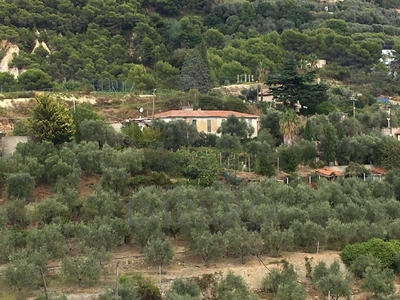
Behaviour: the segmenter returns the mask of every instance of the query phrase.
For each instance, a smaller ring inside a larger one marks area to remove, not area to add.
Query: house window
[[[197,128],[197,120],[192,120],[192,125]]]
[[[207,132],[210,133],[211,131],[211,120],[207,120]]]
[[[249,126],[252,126],[252,119],[249,118],[247,121]]]

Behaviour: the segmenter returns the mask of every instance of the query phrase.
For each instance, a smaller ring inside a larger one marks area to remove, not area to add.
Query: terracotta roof
[[[395,134],[396,135],[400,135],[400,129],[396,131]]]
[[[373,168],[375,169],[371,169],[371,173],[374,174],[379,175],[386,174],[387,172],[385,169],[381,168]]]
[[[341,172],[331,169],[327,168],[323,168],[325,169],[318,169],[317,172],[318,173],[321,175],[326,176],[330,176],[332,175],[337,176],[341,176]]]
[[[171,110],[165,112],[159,113],[154,115],[154,118],[192,118],[190,117],[197,118],[216,117],[225,118],[230,115],[234,115],[239,118],[243,117],[246,118],[259,118],[259,116],[250,114],[232,111],[214,110]]]

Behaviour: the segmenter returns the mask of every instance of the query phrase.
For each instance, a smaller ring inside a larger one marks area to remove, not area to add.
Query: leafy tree
[[[298,67],[296,61],[292,59],[285,62],[280,74],[269,76],[267,83],[273,94],[275,100],[282,102],[288,107],[295,108],[298,101],[302,107],[308,107],[305,109],[300,110],[307,114],[311,114],[315,113],[318,105],[327,100],[327,86],[322,83],[316,83],[314,82],[316,74],[315,71],[309,71],[303,74],[299,73]]]
[[[9,255],[13,252],[15,247],[15,243],[14,238],[15,240],[14,232],[8,229],[1,229],[0,232],[0,262],[4,263],[8,262]]]
[[[339,263],[336,260],[329,268],[326,275],[317,278],[314,273],[313,279],[316,283],[317,289],[322,292],[324,296],[330,295],[334,299],[338,299],[341,297],[350,297],[352,279],[350,276],[342,274]]]
[[[6,206],[7,215],[9,223],[13,225],[19,224],[20,225],[25,226],[27,222],[26,211],[25,204],[25,200],[21,199],[17,199],[8,203]]]
[[[279,285],[276,294],[276,299],[279,300],[305,300],[307,299],[305,293],[304,287],[300,284],[296,282],[291,282],[287,283],[284,283]]]
[[[236,255],[240,257],[243,265],[249,255],[259,254],[262,248],[262,241],[259,235],[253,232],[249,232],[246,228],[242,227],[236,227],[229,230],[225,233],[226,238],[228,242],[227,248],[228,252],[236,256]]]
[[[118,299],[123,300],[139,300],[144,299],[139,295],[138,288],[133,282],[132,282],[128,280],[122,280],[122,278],[119,278],[118,290],[117,295],[118,295]],[[99,300],[115,300],[116,294],[116,293],[115,289],[108,289],[104,294],[100,295]]]
[[[112,191],[119,194],[123,194],[129,182],[129,178],[130,178],[129,174],[125,168],[121,168],[103,167],[102,170],[102,185],[103,189],[110,191]]]
[[[38,251],[42,249],[48,253],[50,258],[60,258],[64,256],[67,250],[67,246],[65,238],[61,232],[60,226],[53,224],[46,225],[41,229],[34,229],[30,230],[27,239],[27,249],[30,251]]]
[[[142,249],[143,250],[148,243],[152,238],[158,238],[161,234],[161,222],[162,220],[160,215],[156,214],[150,215],[152,216],[145,215],[141,212],[135,212],[132,216],[130,220],[131,224],[130,225],[134,235],[137,241]]]
[[[395,139],[388,137],[383,138],[383,142],[379,151],[379,164],[389,169],[393,168],[397,168],[399,165],[398,159],[397,157],[399,152],[398,152],[400,148],[400,142]]]
[[[291,147],[282,146],[277,150],[279,151],[280,165],[283,171],[288,172],[288,173],[295,172],[297,167],[301,162],[301,153],[299,153],[295,147],[291,146]]]
[[[83,121],[88,120],[97,120],[101,119],[101,117],[98,113],[93,110],[93,106],[91,104],[87,103],[80,103],[77,105],[74,103],[73,107],[70,110],[73,117],[73,121],[75,125],[76,130],[75,135],[75,139],[78,143],[79,142],[81,141],[80,130],[80,126]]]
[[[35,98],[35,106],[30,111],[30,118],[28,119],[29,129],[37,140],[41,142],[44,141],[49,141],[55,144],[60,144],[71,140],[75,132],[75,126],[72,117],[66,108],[50,95],[42,94],[38,94]]]
[[[89,119],[81,122],[79,129],[80,140],[88,142],[97,142],[101,148],[106,143],[111,146],[114,146],[118,144],[122,144],[122,136],[119,134],[108,124],[105,121],[97,119]]]
[[[110,191],[106,191],[102,189],[95,189],[92,194],[85,198],[83,204],[81,211],[81,215],[84,220],[88,221],[93,220],[96,216],[101,217],[118,217],[122,216],[122,206],[117,193]]]
[[[363,243],[357,243],[350,245],[350,244],[345,247],[340,254],[343,263],[349,266],[361,255],[371,255],[379,259],[382,268],[389,268],[393,266],[394,261],[395,253],[399,251],[399,245],[393,242],[389,241],[384,241],[380,239],[375,238]]]
[[[29,124],[27,119],[21,119],[14,123],[14,125],[12,133],[13,136],[28,136],[29,134]],[[0,74],[4,74],[2,73],[0,73]]]
[[[368,267],[381,268],[380,260],[372,255],[370,254],[366,254],[368,255],[361,255],[356,258],[353,262],[350,267],[350,269],[356,277],[361,278],[365,277],[365,272]]]
[[[195,233],[192,241],[189,246],[194,253],[201,256],[207,267],[209,267],[210,262],[217,259],[221,257],[225,250],[225,240],[221,234],[212,234],[208,231],[200,233]]]
[[[0,92],[9,92],[15,88],[17,82],[12,74],[7,72],[1,72],[0,75]]]
[[[210,89],[210,78],[209,71],[203,59],[198,51],[194,50],[189,53],[185,59],[181,71],[179,86],[181,90],[187,92],[192,89],[196,89],[202,93],[207,93]]]
[[[67,257],[63,259],[61,264],[62,274],[68,281],[74,282],[79,284],[79,288],[83,284],[88,285],[92,285],[97,283],[100,277],[101,269],[99,263],[95,260],[93,256],[86,257],[77,257],[71,258]]]
[[[205,32],[203,36],[206,44],[209,47],[214,47],[212,48],[220,49],[224,48],[225,44],[225,38],[223,34],[218,30],[213,28],[210,28]]]
[[[36,206],[34,212],[32,213],[34,221],[35,220],[39,220],[46,224],[50,224],[53,220],[55,218],[61,216],[67,216],[68,212],[68,208],[57,200],[57,199],[52,197],[50,198],[45,199]]]
[[[217,139],[216,144],[216,148],[223,149],[223,150],[231,152],[240,151],[242,148],[239,137],[235,135],[229,135],[225,134],[227,135],[223,135]]]
[[[283,263],[282,269],[275,268],[271,270],[269,274],[264,277],[262,281],[262,285],[264,290],[270,293],[276,294],[278,291],[280,286],[289,284],[297,281],[298,275],[294,269],[293,265],[289,264],[285,261]]]
[[[245,120],[244,118],[240,119],[234,115],[230,115],[226,118],[227,119],[222,121],[221,126],[218,130],[217,132],[222,134],[223,135],[234,135],[242,139],[246,138],[252,135],[254,131],[254,128],[249,125]]]
[[[255,300],[259,298],[250,291],[247,285],[242,277],[238,275],[236,275],[230,270],[223,280],[218,284],[217,289],[217,295],[218,293],[217,299],[226,300],[230,299],[235,300],[240,300],[238,299],[247,300]]]
[[[28,199],[30,196],[35,186],[35,180],[30,174],[26,173],[15,173],[13,174],[8,174],[6,180],[5,184],[5,188],[7,195],[9,199]]]
[[[30,289],[36,286],[38,278],[38,274],[35,269],[35,266],[31,263],[29,261],[25,254],[21,252],[17,252],[10,256],[10,262],[6,266],[3,272],[5,283],[18,291],[17,299],[22,299],[23,289]]]
[[[163,265],[168,262],[172,260],[174,253],[171,245],[169,241],[165,239],[166,240],[164,240],[160,238],[156,238],[149,241],[145,248],[144,247],[144,252],[149,262],[153,262],[158,264],[160,268],[160,271],[162,274],[163,270]]]
[[[41,70],[36,68],[32,68],[27,70],[18,76],[18,82],[27,90],[47,90],[52,88],[53,87],[53,83],[51,78],[48,74]]]
[[[375,297],[382,296],[387,296],[395,293],[395,288],[393,282],[395,276],[394,275],[393,270],[389,269],[382,269],[375,267],[367,267],[362,283],[362,287],[365,291],[373,293]]]
[[[281,251],[292,251],[294,247],[294,233],[290,228],[285,230],[281,230],[273,229],[271,230],[263,228],[261,232],[262,236],[266,235],[264,244],[267,250],[272,252],[273,255],[279,256]]]
[[[201,299],[200,296],[200,290],[198,286],[193,282],[188,279],[184,279],[178,278],[174,280],[170,289],[167,293],[166,295],[166,299],[171,300],[180,299],[197,300]]]

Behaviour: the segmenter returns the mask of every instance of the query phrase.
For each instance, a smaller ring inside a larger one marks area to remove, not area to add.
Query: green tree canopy
[[[268,78],[267,83],[273,94],[275,100],[281,102],[286,106],[293,108],[297,108],[298,102],[301,107],[300,111],[305,114],[314,114],[316,111],[319,104],[327,100],[327,86],[323,83],[316,83],[316,75],[315,71],[308,71],[304,73],[300,73],[296,61],[292,59],[285,62],[283,67],[279,74],[273,74]]]
[[[206,93],[211,89],[210,82],[210,74],[207,66],[204,60],[200,54],[197,50],[192,50],[187,56],[182,66],[180,78],[179,86],[181,90],[187,92],[192,89],[196,89],[202,93]]]
[[[76,129],[72,117],[67,108],[60,103],[52,96],[45,94],[38,94],[35,98],[35,106],[30,111],[30,117],[28,121],[30,131],[35,138],[39,141],[49,141],[55,144],[60,144],[71,140],[72,139]]]

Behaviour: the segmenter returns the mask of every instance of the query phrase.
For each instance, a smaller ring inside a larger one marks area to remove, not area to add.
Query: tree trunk
[[[17,297],[18,300],[22,298],[22,288],[18,288],[18,292]]]
[[[43,285],[45,297],[46,300],[49,300],[49,298],[47,286],[45,278],[44,272],[42,268],[39,268],[41,274]]]

